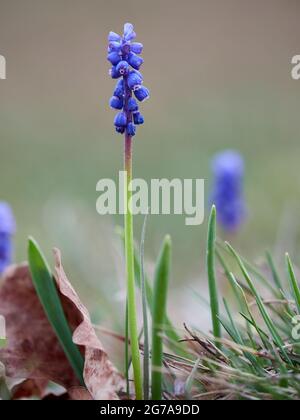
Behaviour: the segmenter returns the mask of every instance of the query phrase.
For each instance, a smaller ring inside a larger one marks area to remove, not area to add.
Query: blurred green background
[[[114,85],[108,74],[109,67],[106,58],[106,40],[109,30],[120,32],[125,21],[134,23],[140,41],[144,43],[144,82],[151,90],[151,100],[142,105],[147,124],[139,130],[134,147],[135,175],[149,180],[153,178],[205,178],[208,197],[210,180],[210,160],[215,153],[226,148],[236,148],[246,157],[246,194],[249,213],[247,223],[237,237],[231,239],[241,252],[255,259],[268,247],[279,254],[287,249],[300,261],[298,255],[300,179],[299,175],[300,83],[291,79],[291,57],[300,53],[299,0],[156,0],[148,1],[126,0],[0,0],[0,53],[7,59],[7,80],[0,82],[0,124],[1,142],[0,165],[1,169],[0,198],[11,203],[17,218],[16,257],[19,262],[26,258],[26,239],[29,233],[38,240],[50,259],[52,246],[56,245],[62,249],[67,272],[97,319],[119,321],[122,305],[109,306],[109,301],[124,302],[124,289],[122,251],[113,226],[122,223],[122,219],[97,216],[95,206],[97,197],[96,184],[100,178],[116,178],[122,166],[123,139],[114,133],[112,124],[114,116],[107,103]],[[204,272],[206,225],[186,228],[183,217],[154,216],[149,219],[146,249],[150,274],[164,233],[171,233],[174,243],[173,284],[170,311],[182,321],[200,315],[196,306],[187,305],[190,290],[205,284]],[[136,218],[136,239],[140,236],[141,218]]]

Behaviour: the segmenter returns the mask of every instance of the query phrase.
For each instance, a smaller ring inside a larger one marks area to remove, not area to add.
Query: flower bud
[[[131,52],[128,56],[128,62],[134,69],[139,70],[139,69],[143,63],[144,62],[143,58],[142,58],[134,53]]]
[[[131,98],[133,97],[129,98],[127,105],[128,111],[133,112],[139,111],[138,110],[138,105],[137,101],[133,98]]]
[[[134,93],[136,97],[140,102],[144,102],[146,100],[150,97],[150,93],[148,89],[146,87],[142,86],[141,85],[138,89],[134,90]]]
[[[127,134],[130,136],[134,136],[136,133],[136,129],[135,125],[131,122],[129,122],[127,126]]]
[[[107,60],[111,62],[112,65],[115,66],[121,61],[121,57],[119,53],[115,52],[112,52],[108,54],[107,59]]]
[[[114,66],[110,69],[109,73],[110,75],[113,79],[117,79],[122,76],[120,74],[116,69],[116,66]]]
[[[128,65],[127,61],[123,60],[121,61],[120,61],[116,67],[117,73],[118,71],[121,75],[125,75],[128,71],[129,67],[129,63]]]
[[[125,112],[119,112],[115,117],[114,121],[114,125],[117,127],[126,127],[127,123],[127,117]]]
[[[137,86],[140,86],[143,82],[143,78],[140,72],[135,71],[131,71],[128,76],[127,83],[129,88],[132,90]]]
[[[133,114],[133,118],[134,124],[139,125],[140,125],[144,123],[144,119],[143,115],[139,112],[134,112]]]
[[[125,41],[130,41],[137,37],[135,31],[134,33],[134,28],[132,24],[128,23],[127,22],[124,26],[124,37]]]
[[[113,93],[113,95],[118,97],[119,98],[123,98],[124,94],[124,83],[123,79],[120,79],[117,83],[115,89]]]
[[[143,44],[135,42],[136,43],[132,43],[130,47],[131,51],[132,52],[136,54],[141,54],[143,50]]]
[[[111,42],[115,41],[120,42],[121,40],[121,36],[116,33],[111,31],[108,36],[108,41]]]
[[[118,127],[117,125],[116,130],[116,132],[120,134],[124,134],[125,130],[125,127]]]
[[[115,109],[120,110],[123,108],[123,103],[124,103],[123,99],[116,96],[112,96],[110,100],[110,104],[111,108]]]

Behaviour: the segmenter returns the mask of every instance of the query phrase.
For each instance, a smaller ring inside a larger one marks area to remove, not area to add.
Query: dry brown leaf
[[[48,385],[48,381],[44,379],[45,380],[32,379],[28,379],[13,387],[12,392],[12,399],[15,400],[24,399],[29,398],[34,396],[39,398],[42,399],[48,394],[47,385]]]
[[[68,393],[71,400],[93,400],[92,396],[91,395],[88,390],[82,387],[72,387],[74,388],[70,388]]]
[[[107,354],[104,349],[93,328],[88,311],[82,304],[73,288],[67,278],[61,262],[61,254],[59,250],[54,249],[55,261],[56,280],[59,291],[62,295],[75,305],[77,311],[81,314],[82,318],[81,322],[74,332],[73,337],[74,343],[85,348],[85,357],[84,378],[86,386],[95,400],[107,400],[118,399],[117,393],[121,391],[124,386],[124,382],[123,378],[116,369],[109,359]]]
[[[32,379],[39,381],[52,381],[63,386],[66,390],[75,389],[80,385],[46,317],[35,291],[27,264],[17,266],[12,266],[6,271],[0,285],[0,313],[6,318],[6,328],[8,343],[4,349],[0,349],[0,361],[5,365],[7,377],[13,378]],[[86,385],[93,399],[118,399],[118,393],[123,387],[123,379],[109,359],[93,329],[87,309],[81,303],[65,274],[62,266],[60,252],[55,249],[56,273],[56,280],[64,310],[70,326],[74,333],[73,340],[79,346],[85,358],[84,376]]]
[[[0,313],[5,317],[6,321],[7,347],[0,350],[0,359],[5,366],[6,370],[6,375],[11,378],[34,379],[42,380],[44,379],[55,382],[63,386],[67,389],[73,386],[77,386],[78,382],[58,341],[45,315],[44,311],[36,294],[27,264],[23,264],[18,266],[13,266],[8,269],[4,275],[0,286]]]

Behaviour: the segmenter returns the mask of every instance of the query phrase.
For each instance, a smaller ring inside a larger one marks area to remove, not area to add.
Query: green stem
[[[142,377],[140,357],[137,321],[136,299],[135,292],[134,252],[133,233],[133,219],[130,205],[132,194],[129,187],[132,180],[132,138],[126,134],[125,137],[125,171],[127,175],[124,188],[125,194],[125,243],[126,265],[127,287],[129,335],[130,336],[132,359],[136,397],[137,400],[141,400],[143,396]]]

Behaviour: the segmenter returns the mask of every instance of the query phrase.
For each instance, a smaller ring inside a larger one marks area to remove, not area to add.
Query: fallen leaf
[[[27,264],[10,266],[5,273],[0,284],[0,314],[5,317],[6,323],[7,346],[0,350],[0,361],[4,364],[7,377],[26,380],[24,392],[28,392],[31,388],[36,394],[37,390],[42,394],[42,390],[38,385],[51,381],[62,386],[67,390],[77,389],[80,385],[45,315],[44,311],[36,294],[31,278],[30,272]],[[89,393],[80,393],[85,400],[88,394],[95,400],[118,399],[118,393],[122,390],[124,385],[122,377],[111,362],[100,341],[94,332],[87,309],[83,306],[75,291],[68,280],[62,266],[60,252],[55,250],[56,273],[55,277],[64,310],[73,334],[73,342],[78,345],[85,359],[84,375],[85,383]],[[30,378],[33,382],[27,382]],[[79,391],[75,395],[80,396]]]
[[[44,380],[33,379],[29,379],[24,381],[23,381],[18,385],[14,386],[12,390],[12,399],[14,400],[25,399],[32,397],[36,397],[42,399],[48,394],[47,389],[48,381],[44,379]]]
[[[92,396],[91,395],[88,390],[82,387],[74,387],[70,389],[69,390],[69,396],[71,400],[93,400]]]
[[[95,400],[109,400],[118,399],[117,393],[123,389],[124,385],[124,379],[111,362],[93,328],[88,311],[82,304],[72,286],[67,278],[62,265],[60,250],[54,249],[55,261],[56,280],[59,291],[62,295],[75,305],[76,309],[80,314],[82,318],[81,322],[74,332],[73,337],[74,343],[85,348],[85,360],[84,375],[85,385]]]
[[[53,381],[63,386],[67,389],[73,386],[77,386],[78,382],[60,345],[45,315],[44,311],[36,294],[31,278],[30,272],[27,264],[10,266],[4,274],[0,287],[0,314],[4,316],[6,321],[6,328],[7,344],[5,348],[0,350],[0,358],[6,369],[6,375],[11,378],[33,379]]]

